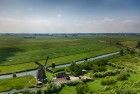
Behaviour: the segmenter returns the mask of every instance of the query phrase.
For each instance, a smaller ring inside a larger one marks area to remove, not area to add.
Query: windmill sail
[[[35,65],[36,64],[40,66],[44,66],[42,64],[37,61],[35,61]]]

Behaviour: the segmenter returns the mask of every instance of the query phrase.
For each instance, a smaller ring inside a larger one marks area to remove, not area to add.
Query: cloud
[[[77,21],[73,20],[57,19],[44,19],[40,18],[24,19],[11,18],[5,17],[0,17],[0,32],[3,33],[8,33],[6,32],[15,33],[87,33],[91,32],[96,33],[101,33],[101,32],[105,33],[105,32],[109,33],[110,32],[114,33],[121,32],[135,32],[140,33],[140,22],[135,20],[125,19],[127,20],[119,20],[111,18],[107,18],[99,20],[91,20],[83,21],[79,20]]]

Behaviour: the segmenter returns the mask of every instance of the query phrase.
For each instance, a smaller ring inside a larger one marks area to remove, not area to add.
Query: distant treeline
[[[33,36],[26,36],[23,38],[28,39],[35,39],[37,37]]]
[[[71,36],[89,36],[94,35],[92,36],[97,35],[120,35],[124,36],[128,35],[126,36],[131,35],[136,36],[140,36],[140,33],[0,33],[0,35],[4,35],[7,36],[5,35],[10,36],[17,36],[15,35],[22,36],[26,36],[24,37],[29,36],[66,36],[64,37]],[[31,37],[26,37],[29,38],[33,38]]]

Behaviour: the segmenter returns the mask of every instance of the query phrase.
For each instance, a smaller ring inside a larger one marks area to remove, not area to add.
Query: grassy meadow
[[[49,56],[50,58],[47,66],[51,66],[53,62],[57,65],[62,64],[71,63],[71,62],[83,59],[100,55],[113,52],[120,51],[120,49],[132,48],[136,47],[137,43],[137,42],[140,38],[139,36],[130,35],[126,36],[122,35],[83,35],[74,36],[68,35],[57,36],[45,35],[0,35],[0,74],[12,73],[37,68],[37,65],[34,64],[35,61],[38,61],[44,64],[46,57]],[[93,80],[85,83],[89,90],[88,94],[122,94],[117,92],[130,92],[135,91],[140,92],[139,81],[140,83],[140,56],[139,54],[140,50],[138,49],[137,48],[137,52],[138,53],[134,54],[127,53],[121,56],[113,57],[109,58],[108,61],[112,63],[116,66],[106,65],[101,67],[101,68],[99,66],[95,65],[90,69],[86,75],[90,75],[93,79]],[[14,89],[20,89],[26,87],[26,88],[35,86],[36,84],[36,80],[34,77],[30,76],[22,76],[24,77],[19,77],[7,79],[1,79],[0,82],[0,92],[9,90]],[[121,70],[122,71],[131,70],[133,70],[133,72],[129,72],[130,77],[129,75],[128,79],[122,80],[117,80],[119,79],[117,78],[122,76],[122,74],[118,73],[112,76],[101,77],[95,77],[94,73],[95,74],[100,74],[111,73],[115,71]],[[57,93],[62,94],[78,94],[76,90],[77,85],[73,86],[70,86],[66,85]],[[50,82],[55,75],[56,74],[48,73],[47,71],[47,77]],[[55,73],[59,71],[69,69],[67,68],[64,68],[60,69],[54,69]],[[107,85],[105,85],[109,83],[104,83],[109,80],[114,81],[113,84]],[[98,71],[94,72],[96,68],[100,70],[105,69],[105,70],[100,72]],[[120,69],[115,65],[119,66],[123,66],[124,68],[125,69]],[[95,63],[95,61],[91,61],[91,63]],[[127,87],[129,91],[127,91]]]
[[[85,83],[88,88],[89,91],[91,91],[83,94],[139,94],[140,92],[140,55],[138,54],[132,55],[128,54],[126,55],[115,58],[110,59],[109,62],[110,62],[119,66],[124,66],[125,69],[129,69],[134,71],[133,72],[129,72],[129,75],[127,79],[122,79],[126,77],[123,77],[121,80],[117,78],[121,76],[119,75],[124,75],[126,70],[122,71],[123,72],[112,76],[110,76],[99,78],[93,78],[93,81],[87,82]],[[68,85],[64,86],[62,90],[58,93],[61,94],[67,94],[67,92],[69,92],[68,94],[78,94],[76,88],[78,86],[66,86]],[[111,68],[107,66],[103,66],[107,68],[107,72],[109,69],[110,71],[113,70],[118,69],[115,67]],[[113,83],[111,84],[107,84],[109,83],[109,81],[104,79],[110,79],[110,80],[114,79],[117,80]],[[104,81],[108,81],[108,83],[104,84],[106,85],[102,84],[103,82]],[[92,72],[91,73],[92,75]]]
[[[19,89],[32,87],[36,85],[36,79],[34,77],[30,76],[25,76],[23,77],[10,78],[6,79],[0,79],[0,92],[7,91],[14,89]]]
[[[0,74],[22,71],[24,70],[33,69],[37,67],[34,63],[36,60],[42,63],[44,63],[47,56],[50,56],[50,58],[48,62],[48,66],[49,66],[53,63],[57,64],[56,65],[68,63],[74,61],[99,55],[112,52],[118,51],[119,49],[114,43],[113,41],[116,41],[116,39],[110,39],[110,37],[102,36],[80,36],[76,37],[70,36],[67,37],[63,36],[52,36],[26,35],[1,35],[0,38]]]

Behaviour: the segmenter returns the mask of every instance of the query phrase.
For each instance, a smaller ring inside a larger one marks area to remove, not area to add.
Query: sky
[[[0,33],[140,33],[140,0],[0,0]]]

